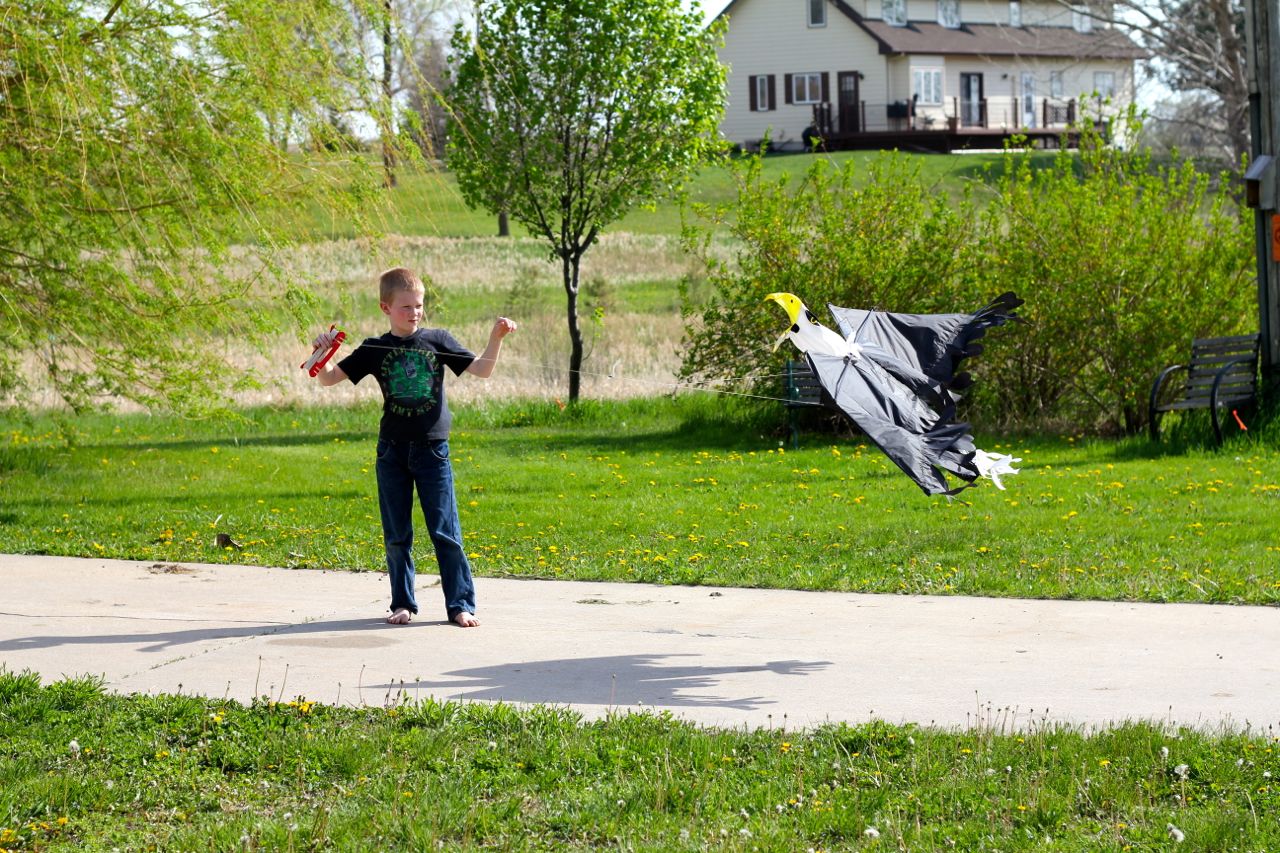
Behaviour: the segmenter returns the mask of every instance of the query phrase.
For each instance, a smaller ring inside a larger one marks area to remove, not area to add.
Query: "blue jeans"
[[[391,587],[391,612],[402,608],[416,614],[418,609],[414,593],[416,571],[412,557],[413,533],[413,492],[416,488],[438,564],[448,620],[452,620],[461,612],[475,613],[475,595],[471,572],[464,549],[454,490],[448,441],[396,442],[380,439],[377,446],[376,472],[385,549]]]

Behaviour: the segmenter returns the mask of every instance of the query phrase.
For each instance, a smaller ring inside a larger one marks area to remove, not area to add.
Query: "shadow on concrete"
[[[387,625],[382,617],[339,620],[322,620],[300,623],[221,623],[213,627],[197,628],[167,631],[153,630],[113,634],[53,635],[18,637],[0,641],[0,652],[43,649],[74,645],[143,644],[138,650],[144,652],[162,652],[177,646],[208,641],[257,637],[287,638],[326,633],[385,631],[404,631],[428,627],[453,628],[444,618],[435,621],[421,617],[408,625]],[[0,613],[0,616],[35,618],[44,618],[27,614]],[[119,616],[75,617],[78,621],[93,618],[119,620]],[[215,620],[179,620],[185,622],[211,623]],[[332,645],[342,646],[340,640]],[[153,623],[162,620],[144,620]],[[366,645],[353,642],[353,646]]]
[[[673,658],[695,658],[699,655],[636,654],[589,658],[574,658],[519,662],[442,672],[442,678],[364,686],[368,688],[402,692],[412,700],[417,692],[439,698],[546,704],[591,704],[630,710],[639,705],[664,707],[720,707],[748,712],[775,702],[760,696],[735,697],[716,690],[725,677],[740,673],[771,672],[780,675],[804,675],[831,665],[830,661],[772,661],[757,665],[709,666],[686,663],[662,663]]]

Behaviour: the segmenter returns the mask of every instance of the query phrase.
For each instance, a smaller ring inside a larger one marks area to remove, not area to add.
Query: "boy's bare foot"
[[[453,621],[461,627],[474,627],[479,626],[480,622],[471,612],[461,611],[454,617]]]
[[[394,611],[385,621],[389,624],[398,625],[407,624],[412,620],[412,612],[404,608],[401,608]]]

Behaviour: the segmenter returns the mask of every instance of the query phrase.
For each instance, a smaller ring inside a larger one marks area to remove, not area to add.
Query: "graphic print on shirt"
[[[388,408],[397,415],[410,416],[419,414],[431,408],[437,402],[434,387],[437,365],[435,353],[428,350],[406,349],[396,349],[387,353],[382,362],[381,371],[386,383]]]

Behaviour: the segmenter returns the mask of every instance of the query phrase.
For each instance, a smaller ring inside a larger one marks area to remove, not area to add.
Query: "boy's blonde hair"
[[[425,294],[425,287],[421,279],[410,270],[402,267],[396,267],[382,273],[379,279],[379,297],[381,302],[388,303],[392,301],[396,293],[402,291],[414,291]]]

